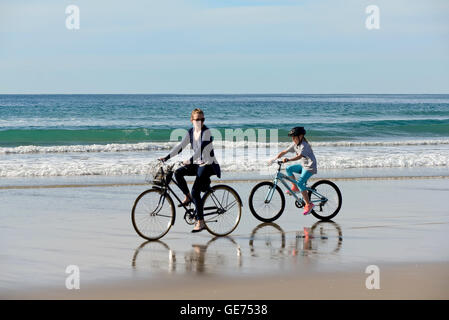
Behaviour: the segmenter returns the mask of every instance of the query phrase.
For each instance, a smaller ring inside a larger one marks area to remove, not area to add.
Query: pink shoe
[[[292,191],[295,193],[297,193],[301,191],[296,187],[297,188],[293,187],[292,186]],[[292,195],[290,191],[288,189],[285,193],[288,195]]]
[[[313,203],[309,203],[311,204],[307,204],[305,205],[303,215],[307,215],[310,214],[310,213],[315,206]]]

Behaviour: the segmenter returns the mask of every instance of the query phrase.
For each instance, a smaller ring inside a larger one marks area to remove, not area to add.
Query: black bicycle
[[[133,206],[131,215],[133,227],[142,238],[149,240],[156,240],[162,238],[170,229],[174,225],[176,216],[174,202],[170,194],[172,194],[175,198],[185,210],[184,219],[188,225],[192,225],[197,221],[196,210],[192,204],[184,205],[181,200],[173,191],[169,184],[172,182],[179,187],[178,183],[172,179],[174,172],[174,167],[177,163],[168,165],[160,162],[151,165],[146,181],[153,185],[152,188],[141,193],[136,199]],[[234,231],[240,221],[242,208],[242,202],[239,195],[234,189],[227,185],[221,184],[208,187],[202,198],[203,202],[204,220],[206,228],[213,236],[225,236]]]

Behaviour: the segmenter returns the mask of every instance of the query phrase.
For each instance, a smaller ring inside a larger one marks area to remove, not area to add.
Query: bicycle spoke
[[[167,215],[156,214],[156,216],[162,217],[166,217],[171,219],[173,217],[170,215],[171,216]]]
[[[229,204],[224,208],[226,211],[229,210],[237,204],[237,200],[235,200],[230,204]]]
[[[225,194],[223,191],[222,196],[222,201],[218,203],[221,203],[219,204],[224,203],[224,200]]]

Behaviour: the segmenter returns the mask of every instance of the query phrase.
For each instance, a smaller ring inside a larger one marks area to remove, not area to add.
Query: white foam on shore
[[[93,153],[88,156],[74,156],[70,154],[61,155],[55,154],[51,156],[25,156],[17,155],[8,159],[0,158],[0,177],[34,177],[57,176],[94,176],[98,175],[107,176],[140,175],[146,174],[148,169],[148,163],[162,155],[159,151],[159,155],[152,153],[115,154],[114,156],[98,153]],[[326,150],[316,150],[318,166],[318,170],[327,169],[380,168],[426,168],[433,167],[440,168],[449,167],[449,150],[430,152],[409,152],[383,153],[375,150],[355,152],[330,151]],[[274,170],[274,166],[267,167],[268,156],[256,158],[249,154],[238,154],[233,157],[217,157],[223,172],[250,172]],[[182,160],[189,156],[185,156],[176,160]]]
[[[46,147],[26,146],[14,148],[2,148],[0,155],[0,177],[38,177],[61,176],[111,176],[142,175],[146,174],[149,162],[165,155],[177,142],[169,142],[161,143],[154,142],[150,143],[95,145],[63,146],[50,146]],[[313,146],[317,161],[319,171],[329,169],[334,170],[384,168],[449,168],[449,140],[408,140],[406,141],[385,141],[381,142],[371,141],[354,142],[350,141],[332,142],[314,142]],[[237,142],[214,143],[216,156],[223,172],[265,172],[275,169],[267,167],[267,161],[290,144],[289,142],[256,144],[241,141]],[[190,155],[187,151],[175,160],[187,159]]]
[[[144,142],[146,143],[124,144],[109,144],[103,145],[99,144],[83,145],[40,146],[31,145],[27,146],[9,147],[0,147],[0,154],[22,154],[45,153],[82,153],[105,152],[125,152],[146,151],[169,150],[177,144],[177,142]],[[362,147],[377,146],[381,147],[396,146],[416,146],[439,145],[449,145],[449,139],[430,139],[428,140],[409,140],[387,141],[348,141],[326,142],[311,142],[312,147]],[[287,148],[292,142],[263,142],[241,141],[218,141],[214,140],[214,148]]]
[[[0,154],[20,154],[43,153],[70,153],[105,152],[128,152],[139,151],[162,150],[168,150],[176,144],[175,142],[157,143],[153,143],[120,144],[110,144],[102,145],[98,144],[86,145],[72,145],[50,146],[36,146],[32,145],[28,146],[22,146],[6,148],[0,148]]]

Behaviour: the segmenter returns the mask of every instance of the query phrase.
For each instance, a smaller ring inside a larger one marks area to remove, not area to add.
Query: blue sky
[[[196,0],[130,0],[124,1],[82,0],[2,0],[0,4],[0,93],[449,93],[449,0],[418,1],[412,0],[365,1],[361,0],[277,0],[216,1]],[[73,3],[81,9],[80,30],[70,31],[65,28],[65,8]],[[380,30],[365,29],[366,6],[373,4],[380,8]]]

